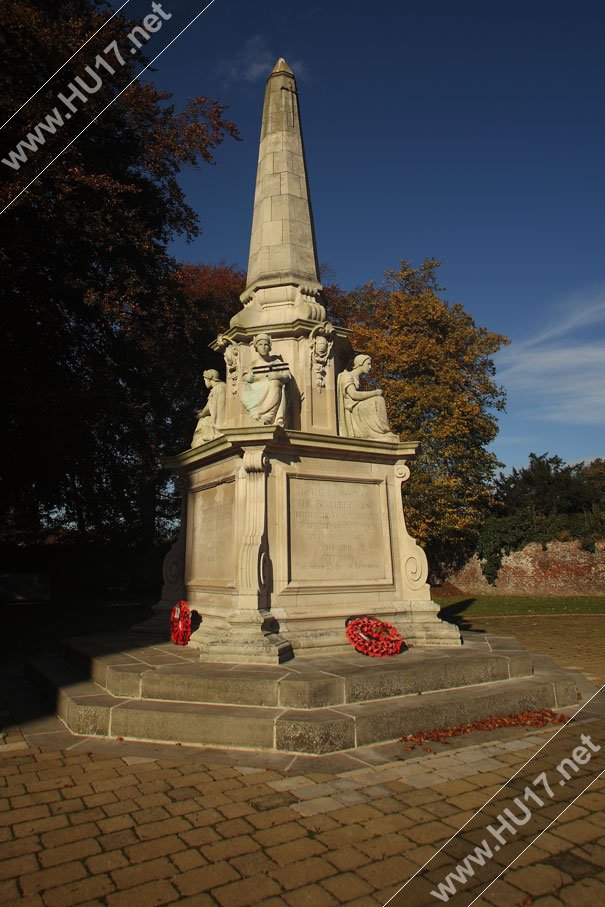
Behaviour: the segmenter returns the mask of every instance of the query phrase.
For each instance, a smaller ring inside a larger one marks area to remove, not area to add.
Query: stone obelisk
[[[165,601],[178,586],[203,620],[190,639],[205,661],[273,663],[300,656],[348,651],[344,622],[352,615],[371,614],[395,624],[411,645],[460,645],[458,630],[437,619],[437,607],[430,599],[425,555],[406,530],[401,492],[418,444],[401,440],[390,431],[382,391],[363,389],[363,377],[371,369],[371,357],[353,351],[346,330],[328,323],[322,297],[295,78],[282,58],[268,77],[263,112],[247,283],[241,310],[211,346],[225,355],[225,379],[211,371],[203,373],[210,393],[196,430],[194,446],[170,461],[185,486],[184,529],[165,566]]]

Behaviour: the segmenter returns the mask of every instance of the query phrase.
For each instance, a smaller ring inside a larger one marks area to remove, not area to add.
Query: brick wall
[[[540,544],[534,542],[522,550],[505,557],[495,586],[490,585],[482,573],[479,561],[475,556],[457,573],[449,577],[449,581],[465,593],[497,593],[546,595],[605,594],[605,541],[597,542],[595,553],[583,551],[578,541],[562,542],[554,541],[549,543],[545,552]]]

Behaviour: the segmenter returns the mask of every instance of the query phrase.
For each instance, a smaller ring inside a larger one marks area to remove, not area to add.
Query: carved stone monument
[[[459,631],[437,619],[437,606],[430,600],[426,556],[406,531],[401,494],[418,444],[401,440],[390,430],[382,390],[363,390],[361,377],[370,370],[371,359],[352,350],[346,330],[328,324],[322,300],[295,79],[282,58],[268,77],[263,114],[247,282],[242,309],[212,347],[225,355],[225,383],[212,370],[203,374],[211,394],[199,417],[192,447],[169,462],[184,484],[184,531],[168,559],[171,588],[184,588],[187,601],[203,618],[191,641],[205,661],[276,663],[295,655],[346,652],[345,620],[352,615],[370,614],[393,623],[411,645],[460,645]],[[163,607],[167,608],[170,588],[165,585]],[[184,563],[184,577],[172,575]]]

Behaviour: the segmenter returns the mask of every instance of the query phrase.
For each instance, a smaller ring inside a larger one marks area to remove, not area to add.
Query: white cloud
[[[280,55],[280,54],[270,47],[266,37],[259,33],[249,38],[240,52],[232,57],[222,60],[218,67],[218,73],[226,85],[232,85],[238,81],[253,82],[267,78]],[[305,68],[302,62],[298,60],[291,60],[285,57],[297,78],[305,75]]]
[[[605,421],[605,288],[588,294],[578,295],[566,301],[565,305],[560,307],[561,315],[533,336],[512,344],[498,355],[498,379],[509,391],[509,412],[542,421],[580,425],[602,426]]]

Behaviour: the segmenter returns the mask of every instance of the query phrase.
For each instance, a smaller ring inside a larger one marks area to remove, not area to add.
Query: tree
[[[591,469],[584,464],[568,465],[558,456],[549,457],[547,453],[538,456],[534,453],[529,453],[529,465],[521,469],[513,468],[509,476],[501,474],[496,483],[495,501],[503,515],[510,515],[524,511],[545,516],[578,513],[591,509],[593,504],[598,503],[599,495],[596,484],[591,483],[591,476],[598,474],[598,460]]]
[[[101,538],[124,534],[134,540],[150,540],[157,531],[157,501],[162,492],[161,455],[170,449],[180,425],[171,396],[171,383],[181,364],[176,342],[183,332],[181,317],[189,304],[166,243],[176,234],[196,235],[198,217],[186,203],[176,177],[183,166],[213,161],[213,152],[226,136],[238,137],[236,127],[224,118],[225,106],[201,96],[180,112],[150,83],[136,81],[28,190],[18,196],[21,189],[134,75],[131,58],[113,76],[104,70],[105,91],[90,95],[83,120],[74,115],[61,133],[60,144],[38,148],[34,168],[11,172],[2,164],[3,198],[16,200],[0,219],[0,268],[5,385],[11,389],[3,427],[3,445],[9,466],[0,483],[3,504],[0,531],[21,537],[37,535],[55,522]],[[4,63],[0,95],[0,115],[3,121],[108,18],[109,6],[96,0],[4,0],[1,54]],[[49,94],[44,90],[3,130],[7,151],[49,112]],[[121,42],[132,24],[118,15],[86,49],[89,61],[113,40]],[[71,82],[82,66],[79,58],[60,72],[61,88]]]
[[[352,330],[351,340],[355,349],[371,355],[374,380],[383,389],[392,428],[405,439],[421,442],[406,495],[406,512],[411,531],[426,549],[433,572],[442,575],[465,560],[473,550],[486,510],[496,469],[500,466],[495,454],[486,448],[497,434],[497,412],[504,409],[505,393],[494,381],[495,370],[492,357],[508,339],[477,325],[460,304],[450,304],[441,298],[437,278],[438,261],[427,259],[417,269],[402,261],[399,271],[387,271],[385,284],[369,283],[348,295],[333,287],[327,289],[331,317]]]
[[[482,526],[476,551],[485,577],[493,584],[497,580],[503,556],[522,549],[531,543],[538,542],[545,548],[549,541],[578,539],[585,550],[594,551],[596,540],[605,537],[604,483],[605,463],[601,458],[587,464],[567,465],[559,456],[529,454],[529,465],[520,469],[514,468],[508,476],[501,473],[495,484],[492,511]]]

